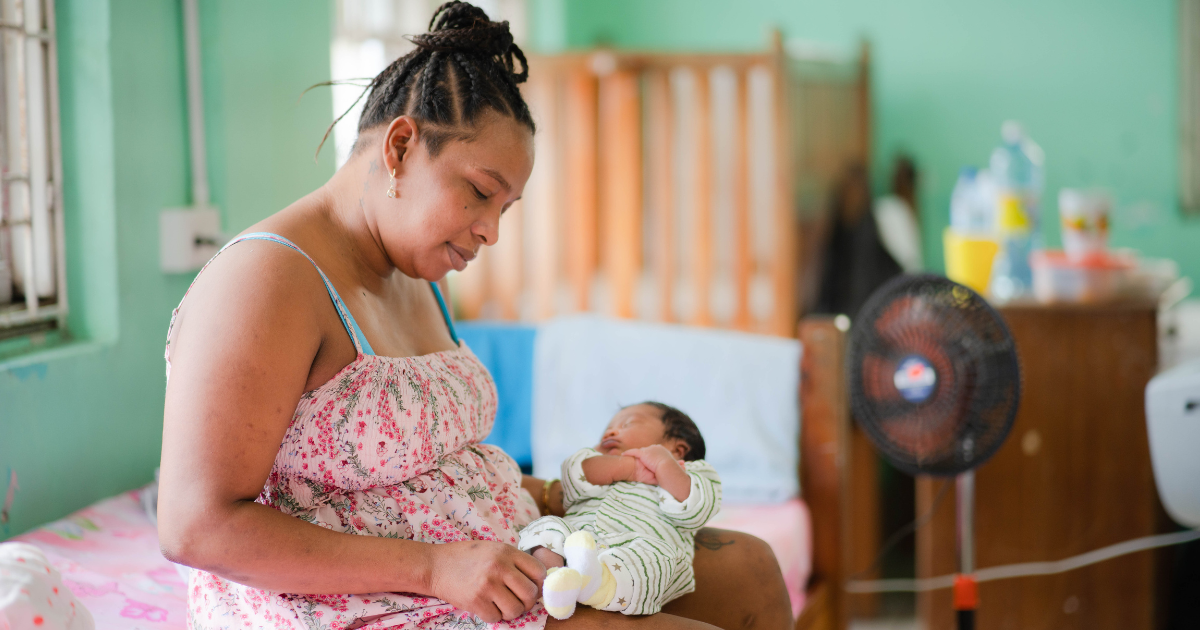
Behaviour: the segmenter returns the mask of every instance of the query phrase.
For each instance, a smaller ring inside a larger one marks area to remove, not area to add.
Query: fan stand
[[[956,476],[956,531],[958,563],[958,571],[955,577],[953,589],[953,602],[956,613],[958,630],[975,630],[975,613],[978,603],[978,590],[974,575],[974,470],[969,470]]]

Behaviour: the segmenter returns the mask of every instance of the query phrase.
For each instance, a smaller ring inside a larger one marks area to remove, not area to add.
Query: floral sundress
[[[436,543],[483,540],[517,544],[517,530],[539,516],[533,500],[520,486],[521,472],[514,460],[497,447],[481,443],[493,427],[497,402],[496,387],[485,367],[455,335],[440,292],[432,286],[458,348],[416,357],[393,358],[376,356],[331,283],[317,268],[358,353],[356,359],[323,385],[302,396],[282,442],[266,484],[256,501],[292,516],[335,531]],[[188,629],[239,630],[249,628],[324,630],[439,628],[473,629],[544,628],[547,614],[540,603],[516,620],[491,625],[437,598],[405,593],[322,595],[285,594],[248,587],[203,571],[193,570],[189,582]],[[252,233],[233,240],[225,248],[245,240],[265,240],[285,245],[311,258],[288,240],[270,233]],[[166,351],[168,379],[170,375],[170,344]]]

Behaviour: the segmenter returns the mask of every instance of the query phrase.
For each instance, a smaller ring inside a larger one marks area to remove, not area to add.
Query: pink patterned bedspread
[[[805,503],[798,498],[781,504],[723,505],[721,511],[708,525],[713,527],[745,532],[765,540],[771,547],[779,561],[791,601],[794,617],[802,610],[805,602],[805,587],[811,574],[812,562],[811,524],[809,511]]]
[[[98,629],[144,630],[183,629],[186,625],[186,585],[174,566],[161,555],[155,527],[144,513],[135,490],[101,501],[70,516],[12,539],[39,546],[62,575],[66,584],[93,614]],[[811,571],[811,535],[808,509],[800,499],[773,505],[726,505],[709,525],[753,534],[768,542],[779,559],[795,615],[804,605],[804,588]]]
[[[186,626],[186,584],[176,568],[160,554],[156,528],[143,511],[135,490],[99,502],[58,521],[53,522],[13,539],[38,546],[63,576],[64,582],[93,614],[98,630],[119,629],[123,630],[182,629]]]

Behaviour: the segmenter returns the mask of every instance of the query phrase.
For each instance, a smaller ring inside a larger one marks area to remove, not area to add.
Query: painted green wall
[[[762,48],[769,25],[778,25],[786,35],[852,49],[864,37],[872,43],[875,135],[874,164],[877,182],[899,149],[913,153],[922,169],[921,199],[928,264],[941,269],[941,231],[948,221],[949,196],[960,166],[985,164],[1004,118],[1019,119],[1047,153],[1047,191],[1043,203],[1048,245],[1058,245],[1056,190],[1066,186],[1105,186],[1114,193],[1118,204],[1113,243],[1179,261],[1184,273],[1200,281],[1200,220],[1182,219],[1177,202],[1177,24],[1174,0],[1085,0],[978,2],[953,0],[542,0],[562,16],[566,36],[538,32],[534,41],[549,48],[608,44],[620,47],[685,50]]]
[[[189,166],[179,2],[127,0],[58,0],[60,79],[63,120],[64,187],[72,342],[0,364],[0,473],[11,466],[21,478],[10,530],[13,535],[110,495],[149,481],[159,458],[164,384],[163,344],[170,313],[188,287],[191,275],[165,275],[158,270],[158,213],[160,209],[189,203]],[[328,2],[211,0],[200,4],[208,127],[207,138],[214,203],[222,209],[225,232],[236,233],[322,184],[333,171],[331,149],[315,164],[312,155],[332,115],[329,91],[317,90],[297,101],[304,88],[328,78],[332,11]]]

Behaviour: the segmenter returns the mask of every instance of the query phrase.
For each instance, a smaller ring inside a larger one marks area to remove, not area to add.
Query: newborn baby
[[[638,615],[657,613],[665,603],[694,590],[694,533],[718,512],[721,499],[721,483],[715,470],[704,460],[705,444],[695,423],[679,410],[658,402],[646,402],[622,408],[609,423],[598,447],[579,450],[561,465],[565,518],[546,516],[532,522],[520,534],[519,548],[531,552],[551,569],[543,585],[543,601],[549,613],[560,620],[572,616],[577,602],[602,610]]]

